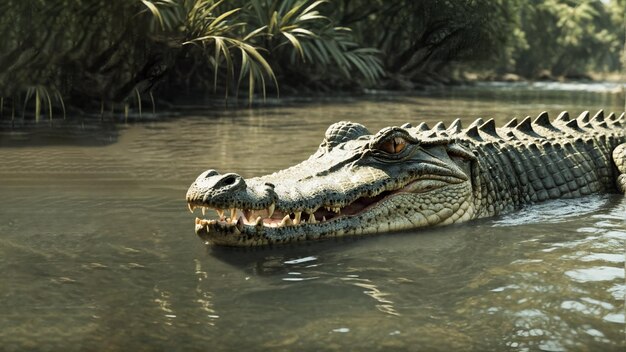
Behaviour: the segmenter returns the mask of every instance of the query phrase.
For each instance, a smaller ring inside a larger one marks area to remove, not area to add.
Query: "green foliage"
[[[384,74],[377,49],[371,48],[362,48],[355,40],[350,28],[336,26],[333,19],[320,13],[319,9],[325,2],[320,0],[316,2],[288,0],[252,0],[245,9],[246,23],[253,28],[258,28],[262,41],[258,44],[267,50],[274,67],[281,69],[283,75],[296,75],[310,77],[318,75],[322,72],[335,71],[348,80],[354,79],[352,72],[356,71],[365,79],[368,84],[375,84]],[[298,67],[297,72],[289,72],[289,67]]]
[[[91,100],[121,101],[131,94],[137,83],[147,80],[153,67],[155,51],[147,32],[140,30],[147,26],[147,18],[138,14],[141,9],[139,2],[134,3],[122,1],[72,1],[68,0],[30,1],[9,0],[2,3],[0,10],[4,15],[0,17],[0,35],[4,38],[0,42],[0,94],[23,111],[30,99],[20,100],[18,96],[35,97],[35,106],[43,99],[60,109],[65,110],[65,101],[74,106],[88,105]],[[49,99],[47,92],[54,92],[55,99]],[[39,115],[35,108],[35,118]],[[38,87],[34,92],[31,87]]]
[[[186,95],[198,98],[210,94],[230,95],[245,92],[250,101],[258,92],[265,96],[267,89],[278,91],[278,86],[325,88],[337,88],[393,86],[411,87],[420,82],[446,81],[454,72],[469,70],[501,73],[514,72],[527,77],[535,77],[546,72],[552,75],[574,77],[592,71],[618,71],[623,65],[619,57],[625,42],[626,0],[338,0],[328,1],[294,0],[5,0],[0,4],[0,115],[17,112],[36,118],[65,115],[65,105],[90,109],[99,106],[103,115],[105,105],[113,111],[128,111],[130,106],[141,111],[144,98],[154,107],[154,95],[161,99]]]
[[[333,2],[340,25],[352,28],[362,41],[366,38],[383,52],[384,68],[392,78],[414,81],[437,79],[445,79],[453,69],[480,71],[513,72],[532,78],[547,71],[554,76],[575,76],[592,71],[616,71],[620,69],[619,54],[624,42],[624,18],[626,0],[466,0],[452,1],[440,0],[420,1],[398,0],[354,0]]]
[[[513,20],[522,35],[510,37],[507,45],[511,48],[511,61],[500,63],[500,71],[512,71],[527,77],[533,77],[543,72],[547,72],[555,76],[579,76],[591,71],[616,71],[620,69],[619,57],[623,46],[624,34],[623,25],[626,0],[604,2],[597,0],[534,0],[527,2],[520,2],[517,6],[518,10]]]
[[[326,4],[322,1],[264,0],[247,1],[227,0],[65,0],[29,1],[7,0],[0,5],[3,14],[0,20],[0,94],[15,105],[25,107],[28,100],[17,99],[19,95],[34,96],[36,102],[44,100],[43,90],[28,94],[31,86],[59,93],[71,106],[118,105],[125,107],[132,100],[146,92],[152,97],[152,90],[162,82],[161,95],[188,90],[201,94],[206,91],[222,91],[225,95],[245,89],[250,100],[259,89],[265,97],[267,86],[277,90],[279,79],[289,80],[296,76],[319,75],[326,79],[340,73],[346,79],[357,84],[362,80],[370,85],[376,83],[384,74],[375,48],[364,48],[355,41],[349,29],[334,26],[332,18],[321,13]],[[64,100],[45,100],[56,104]],[[41,111],[35,109],[36,119]]]
[[[228,94],[228,83],[235,81],[235,70],[239,68],[239,74],[236,86],[240,86],[246,75],[249,89],[248,96],[251,101],[256,86],[256,82],[260,80],[262,90],[265,97],[265,78],[266,74],[278,86],[276,78],[272,68],[258,50],[251,42],[258,34],[258,30],[245,34],[244,29],[246,25],[237,16],[241,9],[235,8],[221,13],[216,10],[223,1],[196,1],[188,11],[184,23],[186,36],[193,38],[183,44],[196,44],[200,46],[212,67],[214,76],[214,92],[217,88],[218,75],[222,64],[226,65],[225,69],[227,73],[227,86],[226,90]],[[235,63],[235,58],[240,58],[239,64]]]
[[[336,3],[336,11],[342,25],[353,28],[360,37],[374,43],[383,53],[384,69],[394,77],[409,80],[428,80],[428,77],[437,77],[443,75],[454,62],[471,62],[487,60],[500,55],[507,38],[503,33],[511,31],[513,26],[507,21],[509,8],[499,1],[488,0],[458,1],[433,0],[429,1],[387,0],[362,1],[341,1]]]

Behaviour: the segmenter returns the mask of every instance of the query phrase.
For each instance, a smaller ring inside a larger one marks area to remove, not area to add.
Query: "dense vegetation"
[[[28,0],[2,0],[0,8],[0,115],[21,115],[32,110],[36,117],[61,113],[67,107],[108,110],[145,106],[151,102],[187,97],[197,98],[210,94],[251,96],[268,92],[348,90],[367,86],[411,89],[422,84],[448,82],[470,72],[496,77],[510,72],[531,79],[539,77],[584,77],[590,72],[616,72],[621,69],[620,54],[624,44],[626,0],[420,0],[342,0],[322,1],[300,0]]]

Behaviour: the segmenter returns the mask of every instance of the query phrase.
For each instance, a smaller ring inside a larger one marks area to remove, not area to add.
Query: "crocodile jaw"
[[[470,182],[466,181],[460,183],[446,184],[423,192],[423,184],[429,182],[422,180],[420,187],[412,183],[396,191],[390,192],[353,214],[339,214],[328,220],[313,217],[314,221],[308,221],[300,215],[293,219],[287,214],[280,222],[275,218],[264,218],[256,215],[268,210],[242,212],[235,210],[230,212],[235,216],[231,218],[225,216],[218,220],[211,220],[196,218],[195,225],[196,234],[209,243],[227,246],[254,246],[287,243],[308,240],[315,240],[352,235],[363,235],[463,222],[473,218],[476,214],[471,197],[472,191]],[[248,219],[256,216],[255,220]],[[350,210],[348,205],[345,210]],[[275,211],[280,214],[280,210]]]

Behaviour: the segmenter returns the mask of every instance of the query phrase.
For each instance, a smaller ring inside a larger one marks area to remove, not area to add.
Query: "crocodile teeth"
[[[301,216],[302,212],[298,211],[294,212],[295,215],[293,223],[296,225],[300,223],[301,221]]]
[[[215,209],[216,212],[220,220],[224,220],[224,210],[220,209]]]
[[[206,215],[206,207],[202,207],[202,214],[203,216]]]
[[[261,216],[258,216],[255,221],[255,226],[262,226],[263,224],[263,220]]]
[[[233,222],[236,221],[238,222],[241,218],[245,224],[246,221],[247,223],[247,219],[245,215],[242,210],[238,209],[236,209],[236,214],[234,219],[233,217]]]
[[[187,204],[188,206],[188,208],[191,213],[193,213],[193,211],[195,207],[196,206],[194,206],[189,203]]]
[[[268,217],[267,215],[268,219],[269,217],[270,219],[273,214],[275,209],[275,203],[272,203],[267,209]]]
[[[237,221],[236,222],[236,226],[239,231],[241,231],[243,230],[244,222],[244,217],[239,217]]]
[[[322,218],[322,222],[325,222],[326,221],[326,217],[324,215]]]
[[[325,206],[324,208],[328,211],[330,212],[331,211],[336,213],[339,214],[341,209],[342,208],[338,207]]]
[[[309,216],[308,222],[312,224],[314,224],[318,221],[316,221],[314,213],[310,213]]]
[[[209,231],[209,227],[207,226],[214,224],[215,222],[214,220],[210,220],[202,219],[196,217],[195,222],[195,230],[198,231],[203,228],[206,228],[207,232]]]
[[[201,223],[201,219],[197,217],[195,219],[195,231],[198,231],[204,227]]]
[[[289,215],[289,214],[283,218],[278,226],[279,227],[288,226],[293,224],[293,223]]]
[[[234,208],[230,209],[231,214],[230,215],[231,222],[233,222],[233,223],[237,221],[237,216],[236,218],[237,212],[237,208]]]

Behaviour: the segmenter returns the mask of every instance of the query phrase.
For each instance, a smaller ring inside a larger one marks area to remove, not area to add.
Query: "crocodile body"
[[[414,127],[409,124],[397,127],[387,127],[374,134],[358,123],[341,122],[330,125],[317,152],[301,163],[269,175],[245,180],[235,173],[221,174],[214,170],[206,170],[193,182],[187,193],[187,203],[191,211],[197,208],[217,210],[217,219],[196,219],[196,234],[212,244],[232,246],[255,246],[351,235],[360,235],[450,224],[507,213],[527,204],[551,199],[579,197],[602,192],[626,192],[626,119],[624,113],[605,115],[601,110],[592,117],[588,111],[573,119],[564,111],[552,122],[544,111],[535,119],[512,120],[504,126],[496,128],[494,120],[477,120],[464,129],[458,119],[447,128],[441,121],[431,129],[423,123]]]

